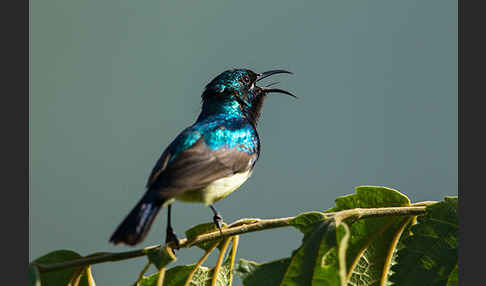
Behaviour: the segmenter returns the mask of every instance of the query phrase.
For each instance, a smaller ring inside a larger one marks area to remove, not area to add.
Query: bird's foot
[[[216,227],[217,227],[221,234],[222,234],[222,226],[223,220],[221,216],[219,214],[215,214],[213,217],[213,221]]]
[[[179,239],[177,237],[172,228],[173,227],[169,227],[167,228],[166,237],[166,244],[168,244],[172,242],[174,242],[175,246],[175,249],[179,249],[180,247]]]
[[[222,234],[222,226],[223,220],[221,216],[218,212],[214,207],[213,205],[209,205],[214,215],[213,217],[213,221],[215,225],[218,229],[221,234]]]

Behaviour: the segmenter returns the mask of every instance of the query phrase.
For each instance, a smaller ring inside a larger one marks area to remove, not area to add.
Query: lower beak
[[[264,89],[262,90],[266,93],[281,93],[286,94],[295,98],[298,98],[295,95],[287,91],[281,89],[277,89],[276,88],[272,89]]]

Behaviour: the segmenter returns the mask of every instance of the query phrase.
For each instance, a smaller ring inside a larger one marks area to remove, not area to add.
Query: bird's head
[[[216,77],[207,85],[205,90],[202,95],[203,102],[213,105],[224,104],[232,104],[237,105],[246,116],[256,124],[257,123],[264,100],[267,94],[272,93],[281,93],[296,97],[288,91],[275,88],[265,88],[257,86],[257,82],[272,75],[283,73],[291,74],[292,73],[284,70],[273,70],[261,73],[256,73],[247,69],[231,69],[223,72]]]

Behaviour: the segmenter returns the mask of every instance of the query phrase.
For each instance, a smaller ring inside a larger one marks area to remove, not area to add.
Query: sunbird
[[[140,243],[146,236],[156,216],[163,206],[167,206],[168,214],[167,218],[166,243],[175,242],[178,246],[178,241],[171,224],[171,204],[175,201],[203,203],[211,208],[215,225],[221,232],[222,218],[213,204],[227,196],[237,189],[249,178],[260,155],[260,139],[256,128],[261,114],[263,103],[269,93],[280,93],[296,97],[292,93],[278,88],[263,88],[256,85],[260,80],[276,74],[293,74],[285,70],[273,70],[261,73],[256,73],[247,69],[233,69],[224,71],[207,84],[202,94],[202,109],[195,123],[182,131],[168,146],[157,161],[147,181],[146,192],[111,236],[110,241],[115,244],[122,243],[133,245]]]

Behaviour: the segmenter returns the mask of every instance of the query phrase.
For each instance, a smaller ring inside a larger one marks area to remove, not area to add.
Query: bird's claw
[[[177,251],[180,247],[180,245],[179,240],[171,227],[170,227],[168,228],[167,229],[166,240],[166,244],[168,244],[172,242],[174,242],[175,246],[174,250],[175,248]]]
[[[213,218],[213,221],[215,225],[218,229],[221,234],[222,234],[222,224],[223,220],[221,216],[219,214],[215,214]]]

